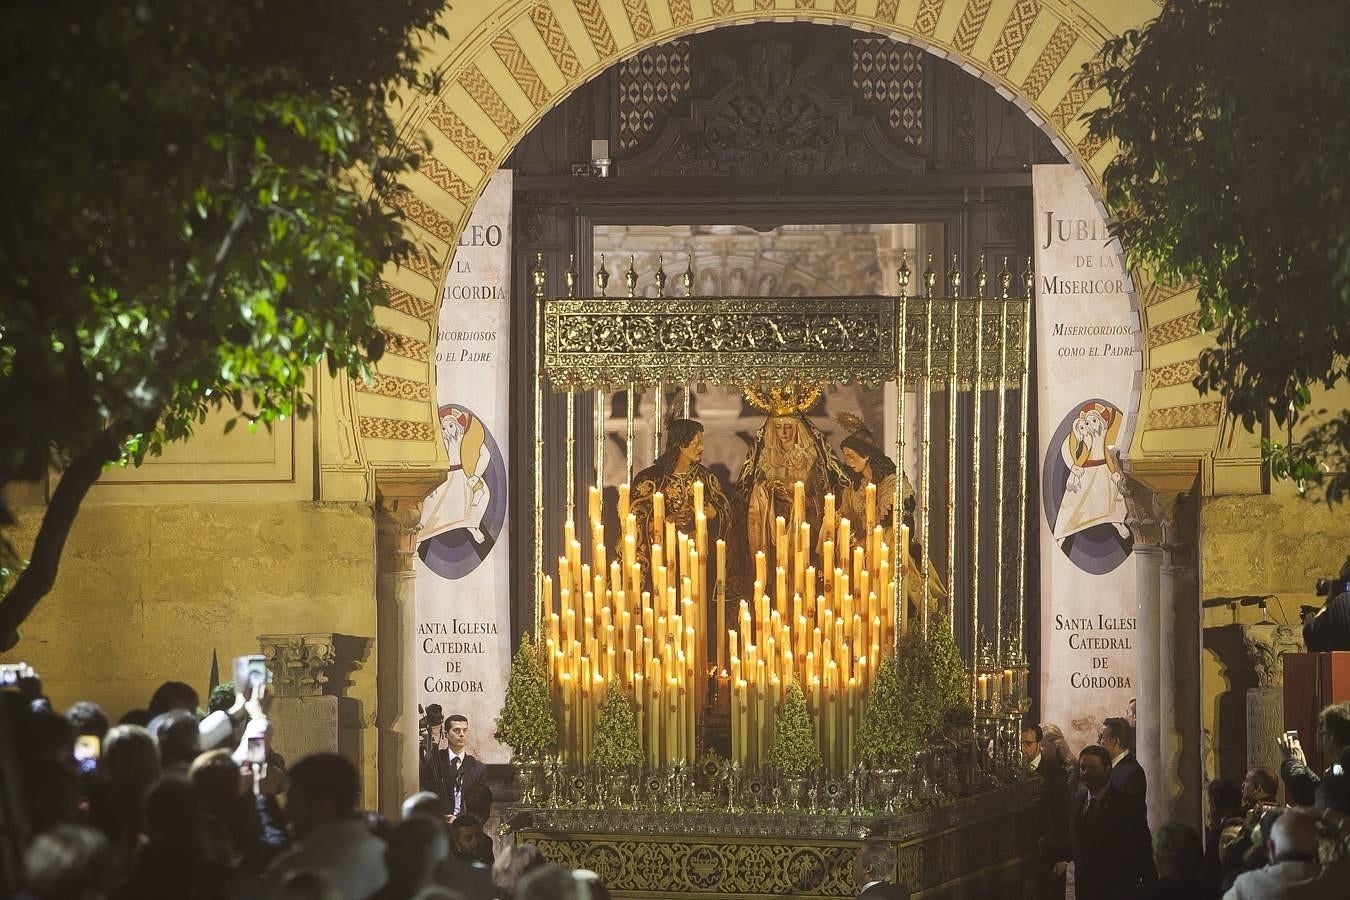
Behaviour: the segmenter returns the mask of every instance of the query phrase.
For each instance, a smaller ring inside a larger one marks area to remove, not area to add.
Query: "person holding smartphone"
[[[1318,716],[1318,734],[1322,743],[1323,757],[1329,764],[1320,777],[1309,768],[1297,732],[1286,732],[1279,741],[1282,757],[1281,776],[1286,788],[1286,799],[1293,805],[1335,809],[1343,813],[1350,813],[1350,702],[1340,702],[1324,708]]]

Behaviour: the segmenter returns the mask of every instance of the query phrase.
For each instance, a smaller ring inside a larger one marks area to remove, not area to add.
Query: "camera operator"
[[[1337,579],[1319,579],[1316,583],[1317,594],[1329,598],[1321,608],[1313,611],[1311,607],[1304,607],[1303,636],[1308,652],[1320,652],[1340,650],[1350,650],[1350,558],[1347,558]]]
[[[448,746],[444,725],[444,717],[442,707],[438,704],[429,704],[419,719],[419,790],[433,793],[442,799],[446,798],[446,784],[447,767],[444,752]],[[423,711],[419,704],[419,712]]]

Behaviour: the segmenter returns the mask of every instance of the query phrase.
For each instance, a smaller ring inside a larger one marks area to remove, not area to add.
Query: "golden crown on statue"
[[[771,415],[788,415],[796,412],[804,413],[816,404],[824,389],[818,385],[803,385],[794,380],[784,385],[777,385],[769,387],[755,386],[744,388],[744,394],[747,401],[757,408]]]

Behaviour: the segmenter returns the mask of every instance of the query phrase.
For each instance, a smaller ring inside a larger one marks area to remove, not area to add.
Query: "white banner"
[[[416,564],[416,678],[419,703],[441,705],[444,715],[463,714],[470,722],[469,753],[488,763],[507,762],[511,754],[491,737],[504,699],[511,658],[509,580],[507,443],[509,415],[512,172],[500,169],[493,175],[460,238],[444,288],[436,345],[437,403],[450,466],[446,480],[424,503]]]
[[[1035,301],[1041,489],[1041,641],[1040,676],[1042,721],[1059,725],[1075,750],[1096,741],[1102,720],[1110,716],[1131,717],[1137,683],[1135,565],[1129,560],[1134,543],[1127,527],[1122,474],[1111,451],[1123,445],[1134,424],[1125,421],[1141,356],[1139,329],[1129,301],[1130,284],[1116,242],[1110,236],[1081,170],[1069,165],[1033,166],[1036,256]]]

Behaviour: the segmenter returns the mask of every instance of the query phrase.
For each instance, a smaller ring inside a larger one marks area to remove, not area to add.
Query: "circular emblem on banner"
[[[507,477],[502,455],[492,433],[472,410],[458,404],[446,404],[438,410],[450,467],[445,482],[431,493],[424,502],[418,549],[419,556],[432,571],[449,580],[461,579],[476,569],[492,550],[502,530],[507,504]]]
[[[1117,460],[1107,449],[1114,446],[1120,432],[1123,415],[1117,406],[1099,398],[1087,399],[1067,412],[1047,445],[1042,476],[1043,509],[1055,544],[1076,567],[1089,574],[1102,575],[1114,570],[1132,553],[1133,537],[1126,524],[1123,474],[1118,471]]]

